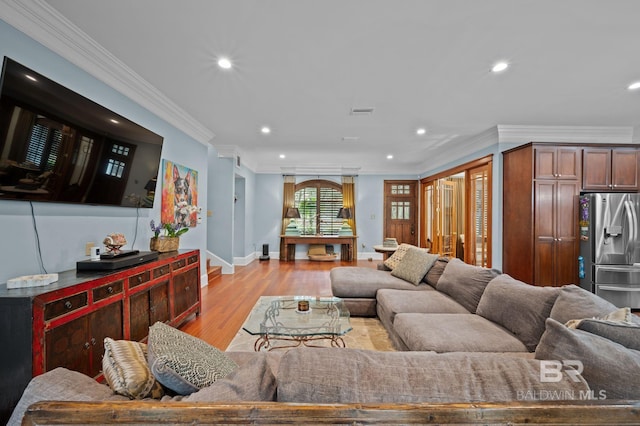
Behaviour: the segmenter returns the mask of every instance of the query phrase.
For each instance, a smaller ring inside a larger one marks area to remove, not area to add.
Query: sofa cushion
[[[566,285],[560,288],[560,293],[550,313],[550,317],[563,324],[570,320],[586,318],[591,318],[605,315],[618,309],[616,306],[594,294],[575,285]]]
[[[25,412],[31,404],[42,401],[130,401],[128,397],[116,394],[107,385],[99,383],[90,377],[78,372],[59,367],[31,379],[16,406],[8,423],[10,425],[20,425]]]
[[[534,351],[545,329],[545,320],[549,315],[559,293],[558,287],[539,287],[530,285],[517,280],[504,273],[491,281],[486,288],[478,305],[477,314],[502,326],[514,334],[519,340],[523,342],[529,351]]]
[[[567,361],[581,361],[583,369],[582,375],[588,383],[596,398],[640,400],[640,387],[636,385],[640,382],[640,351],[629,349],[620,344],[600,336],[581,330],[572,330],[551,318],[546,320],[546,329],[536,350],[536,359],[542,360]]]
[[[236,363],[218,349],[195,337],[160,322],[156,322],[149,328],[148,347],[148,361],[152,372],[158,381],[168,388],[181,395],[187,395],[212,384],[217,380],[226,376],[237,367]]]
[[[456,258],[449,261],[445,269],[437,283],[436,289],[450,296],[469,311],[475,313],[478,304],[486,286],[489,282],[499,274],[499,271],[495,270],[467,264]]]
[[[278,374],[278,401],[300,403],[388,403],[509,401],[526,398],[526,394],[539,395],[545,392],[570,398],[588,390],[588,385],[583,381],[577,383],[566,379],[556,383],[541,383],[539,379],[539,360],[511,357],[500,357],[493,354],[466,354],[462,353],[440,354],[420,352],[383,352],[336,348],[304,349],[291,349],[282,356],[282,365],[287,365]]]
[[[411,247],[402,258],[395,268],[390,273],[392,276],[400,278],[417,286],[423,279],[430,268],[438,257],[438,255],[432,254],[420,249],[413,247]]]
[[[425,283],[416,286],[402,279],[393,276],[388,272],[366,267],[348,266],[331,268],[330,275],[332,293],[334,296],[344,298],[375,298],[377,290],[383,288],[388,288],[408,290],[434,290]]]
[[[147,362],[147,345],[143,343],[124,340],[114,340],[108,337],[104,341],[104,354],[102,360],[102,368],[105,379],[113,391],[133,399],[154,398],[160,398],[164,395],[164,391],[151,372]]]
[[[384,324],[387,319],[389,324],[392,324],[395,317],[398,313],[460,313],[458,314],[470,313],[463,306],[445,294],[436,291],[414,292],[407,292],[403,290],[385,289],[380,289],[377,294],[377,302],[378,316]]]
[[[404,343],[407,348],[412,351],[463,352],[527,352],[526,346],[509,331],[494,323],[478,315],[462,314],[436,314],[402,313],[395,316],[393,330]]]
[[[197,402],[236,401],[276,401],[277,386],[276,377],[280,360],[285,351],[274,351],[270,352],[225,352],[239,367],[225,377],[217,380],[208,386],[183,398],[182,401]]]
[[[448,263],[449,259],[448,257],[439,257],[434,263],[425,276],[424,281],[430,285],[435,288]]]

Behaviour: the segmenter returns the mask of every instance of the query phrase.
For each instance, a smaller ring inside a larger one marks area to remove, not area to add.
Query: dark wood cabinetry
[[[503,153],[503,271],[522,281],[535,285],[556,286],[578,283],[577,268],[577,257],[579,253],[578,226],[578,206],[577,197],[581,191],[626,191],[635,192],[639,190],[638,146],[608,146],[592,144],[554,144],[533,142]]]
[[[577,180],[571,181],[558,181],[535,181],[534,186],[534,255],[533,284],[544,286],[559,286],[571,283],[576,283],[578,246],[577,233],[577,219],[578,209],[576,197],[579,193],[579,184]]]
[[[169,281],[167,280],[145,289],[134,294],[129,298],[130,314],[130,340],[140,341],[144,339],[148,333],[149,326],[157,322],[168,322],[170,318],[169,305]]]
[[[539,146],[535,148],[535,159],[534,163],[535,169],[534,179],[557,180],[579,180],[581,171],[580,162],[580,157],[581,149],[574,147]]]
[[[201,309],[200,264],[199,250],[162,253],[157,260],[133,267],[114,271],[77,272],[73,270],[60,273],[58,282],[42,287],[8,290],[5,284],[0,285],[0,343],[5,350],[0,361],[0,422],[7,419],[31,377],[58,367],[63,367],[95,377],[100,376],[104,337],[141,341],[146,339],[150,325],[159,320],[176,327]]]
[[[503,195],[504,216],[503,221],[503,271],[520,280],[530,284],[556,286],[577,282],[578,229],[577,224],[577,197],[580,191],[581,161],[581,147],[530,144],[504,153],[503,180],[504,184]]]
[[[615,148],[589,147],[583,149],[583,161],[584,165],[583,184],[582,186],[585,191],[638,191],[640,188],[639,183],[638,150],[635,148],[625,148],[619,147]]]
[[[44,339],[44,370],[48,371],[58,367],[64,367],[94,377],[100,375],[102,357],[104,353],[103,341],[106,336],[117,340],[123,338],[123,308],[122,299],[78,318],[46,331]]]

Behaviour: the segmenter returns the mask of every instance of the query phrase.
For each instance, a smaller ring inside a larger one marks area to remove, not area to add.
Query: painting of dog
[[[161,219],[162,223],[171,223],[185,227],[192,227],[196,226],[197,220],[197,171],[185,167],[167,160],[163,160],[163,181],[161,211]]]

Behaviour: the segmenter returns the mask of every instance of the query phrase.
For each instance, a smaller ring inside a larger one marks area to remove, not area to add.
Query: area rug
[[[377,318],[351,317],[350,322],[353,329],[344,335],[343,339],[347,348],[376,350],[379,351],[395,351],[386,330]],[[254,344],[258,336],[251,335],[241,328],[225,350],[228,351],[254,351]],[[323,346],[330,346],[329,340],[322,340],[318,341],[314,341],[314,345]]]

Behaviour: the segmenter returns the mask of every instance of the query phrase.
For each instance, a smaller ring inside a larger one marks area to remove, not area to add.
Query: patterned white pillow
[[[187,395],[206,387],[226,376],[237,368],[237,364],[220,350],[197,338],[158,321],[157,322],[149,328],[148,349],[148,361],[151,371],[157,380],[166,387],[182,395]]]

